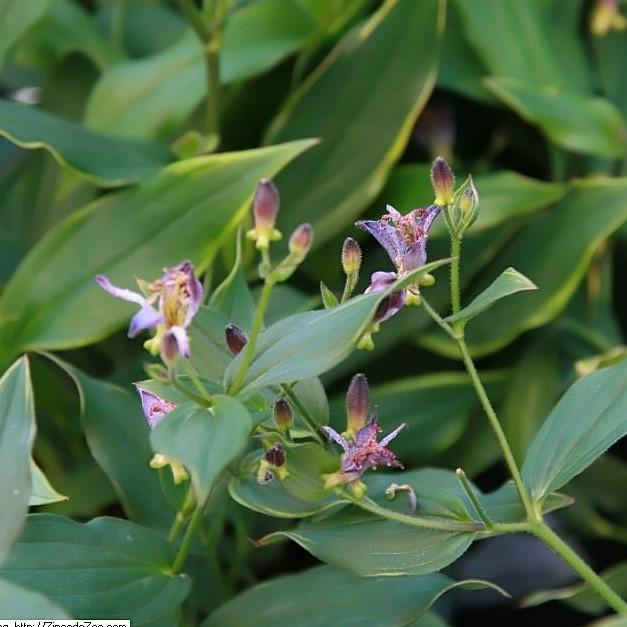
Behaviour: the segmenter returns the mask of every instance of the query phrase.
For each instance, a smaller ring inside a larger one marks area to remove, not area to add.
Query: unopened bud
[[[304,257],[310,249],[313,242],[313,229],[312,225],[308,223],[304,223],[297,227],[292,234],[289,241],[289,252]]]
[[[279,231],[275,229],[275,225],[279,207],[279,195],[277,190],[273,183],[267,179],[262,179],[258,185],[253,202],[254,228],[247,233],[248,238],[256,241],[256,247],[259,249],[267,249],[270,242],[280,239],[281,235]]]
[[[272,417],[278,429],[282,431],[286,431],[293,425],[293,413],[290,405],[284,398],[279,398],[274,402]]]
[[[248,336],[241,328],[234,324],[228,324],[225,328],[225,337],[228,349],[234,355],[238,355],[248,342]]]
[[[366,424],[368,416],[369,398],[369,388],[367,379],[364,374],[360,373],[355,375],[351,381],[347,392],[346,399],[347,429],[353,435]]]
[[[469,176],[458,193],[457,201],[452,213],[453,226],[457,235],[460,236],[473,224],[477,217],[479,198],[471,176]]]
[[[445,206],[451,203],[453,199],[454,191],[455,179],[453,171],[445,159],[441,157],[437,157],[433,163],[431,171],[431,180],[435,195],[435,204],[438,206]]]
[[[347,237],[344,242],[342,249],[341,258],[343,271],[347,275],[354,275],[358,274],[361,266],[362,256],[362,251],[357,241],[350,237]]]
[[[285,465],[286,459],[285,451],[284,447],[280,444],[276,444],[270,448],[265,452],[264,457],[265,461],[273,467],[280,467]]]
[[[290,475],[286,465],[286,454],[283,445],[279,443],[274,445],[267,449],[259,464],[257,472],[257,481],[262,484],[266,484],[276,476],[281,481],[285,479]]]

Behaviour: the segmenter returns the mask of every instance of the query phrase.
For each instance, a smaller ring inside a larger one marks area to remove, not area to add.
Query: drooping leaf
[[[514,80],[492,77],[483,81],[491,92],[528,122],[538,126],[554,144],[575,152],[610,157],[621,156],[625,150],[627,133],[624,121],[619,111],[608,100],[590,96],[582,96],[560,91],[550,87],[540,88],[523,84]]]
[[[532,442],[522,469],[523,478],[534,499],[540,500],[548,493],[561,488],[598,458],[611,445],[627,433],[627,358],[618,364],[593,373],[577,381],[559,401]]]
[[[137,182],[155,176],[172,158],[168,148],[155,142],[109,136],[86,129],[77,124],[31,106],[0,100],[0,135],[22,148],[31,149],[43,149],[50,153],[60,165],[100,186],[111,187]]]
[[[456,314],[445,318],[449,322],[460,322],[464,325],[473,318],[478,315],[498,301],[506,297],[521,291],[534,290],[539,289],[531,280],[513,268],[511,267],[503,271],[493,282],[493,283]]]
[[[86,125],[97,130],[115,132],[125,136],[150,137],[178,127],[202,100],[207,91],[202,46],[195,33],[189,30],[180,41],[164,51],[149,57],[120,64],[105,72],[91,94],[86,113]],[[243,80],[270,68],[300,47],[316,26],[295,0],[270,0],[251,4],[234,13],[226,23],[221,49],[221,80],[224,84]]]
[[[288,169],[277,180],[284,209],[283,224],[288,232],[301,222],[312,222],[316,232],[315,245],[322,244],[354,219],[379,192],[391,167],[403,151],[417,116],[424,105],[433,87],[444,26],[444,2],[401,0],[385,3],[366,23],[355,26],[295,93],[277,117],[267,137],[269,143],[308,136],[319,136],[323,142],[301,162]]]
[[[31,491],[28,506],[38,506],[67,500],[67,496],[61,494],[54,489],[43,472],[35,462],[31,461]]]
[[[148,425],[143,415],[139,396],[119,386],[95,379],[50,354],[52,360],[69,375],[76,387],[81,403],[81,420],[90,451],[102,469],[110,479],[126,513],[129,517],[144,525],[166,529],[172,522],[174,514],[163,494],[157,472],[148,466],[152,455],[150,445]]]
[[[0,65],[2,65],[6,54],[19,40],[24,34],[40,20],[42,19],[50,7],[52,0],[32,0],[26,4],[19,0],[5,0],[0,7]]]
[[[0,457],[3,461],[0,470],[0,501],[2,505],[0,513],[0,562],[2,562],[22,527],[27,512],[31,490],[31,476],[30,467],[31,451],[35,433],[35,416],[28,358],[24,356],[14,363],[4,374],[0,380]]]
[[[245,393],[267,386],[314,377],[327,371],[348,355],[371,321],[378,305],[388,293],[409,284],[423,275],[445,264],[450,260],[446,259],[428,263],[400,280],[389,291],[358,296],[335,308],[292,315],[274,324],[260,334],[251,363],[236,392]],[[230,364],[225,374],[225,386],[228,390],[232,387],[241,368],[246,354],[243,350]]]
[[[191,402],[181,404],[161,421],[151,433],[151,442],[155,451],[183,462],[190,473],[197,499],[202,502],[206,499],[214,482],[222,470],[243,452],[252,426],[251,418],[245,407],[238,400],[222,395],[215,395],[210,409],[204,409]]]
[[[310,145],[310,140],[262,149],[191,159],[169,166],[156,178],[133,189],[109,195],[89,205],[71,216],[48,233],[27,256],[4,291],[0,300],[0,319],[7,322],[0,327],[1,346],[8,351],[16,351],[20,348],[64,348],[80,346],[98,340],[122,325],[134,310],[129,304],[113,299],[98,286],[94,279],[96,274],[106,274],[114,283],[131,286],[135,275],[151,280],[160,276],[164,266],[177,264],[187,257],[202,269],[206,266],[246,211],[259,179],[271,176]]]
[[[4,616],[9,616],[15,619],[39,619],[44,616],[48,619],[71,619],[70,615],[58,605],[39,593],[0,578],[0,607]]]
[[[203,623],[202,627],[234,627],[239,624],[254,627],[277,627],[288,624],[310,627],[326,624],[347,625],[366,617],[369,625],[405,625],[422,615],[441,596],[458,587],[481,588],[494,586],[478,580],[455,582],[440,573],[419,577],[398,577],[360,578],[346,571],[326,566],[320,566],[301,573],[277,578],[249,589],[218,609]]]
[[[63,607],[76,618],[130,619],[135,624],[144,624],[163,616],[179,606],[189,592],[190,582],[184,575],[172,576],[169,571],[174,555],[174,550],[159,533],[125,520],[113,518],[98,518],[84,524],[59,516],[47,514],[35,514],[28,517],[25,529],[6,562],[0,567],[0,576],[14,584],[23,585],[46,596]]]

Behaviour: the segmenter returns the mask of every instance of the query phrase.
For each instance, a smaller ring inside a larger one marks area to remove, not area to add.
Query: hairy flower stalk
[[[113,285],[106,276],[98,275],[95,279],[101,287],[114,297],[139,305],[139,311],[132,317],[128,332],[128,337],[134,337],[144,330],[157,329],[154,337],[146,342],[145,346],[153,354],[161,354],[163,361],[170,364],[180,356],[190,358],[190,344],[187,330],[203,299],[203,288],[196,276],[191,262],[186,261],[176,266],[165,268],[162,277],[150,283],[138,280],[140,287],[147,295]]]

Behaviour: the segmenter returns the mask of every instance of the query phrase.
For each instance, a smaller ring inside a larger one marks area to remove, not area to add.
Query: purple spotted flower
[[[381,429],[376,420],[376,414],[372,413],[367,423],[355,434],[354,438],[345,438],[330,427],[322,427],[329,438],[342,448],[343,452],[340,470],[336,473],[325,477],[327,487],[358,481],[367,469],[383,466],[403,468],[402,464],[398,461],[395,454],[386,447],[407,424],[403,423],[379,442],[376,440]]]
[[[143,412],[150,428],[152,429],[170,412],[176,408],[176,404],[160,397],[139,385],[135,385],[140,396]]]
[[[151,283],[137,280],[139,284],[148,293],[147,297],[140,293],[113,285],[107,277],[100,275],[95,278],[103,289],[113,296],[139,305],[139,309],[131,320],[128,332],[128,337],[134,337],[144,330],[156,327],[156,335],[148,344],[148,348],[155,354],[160,351],[165,361],[170,361],[181,355],[186,358],[190,357],[189,339],[186,330],[203,300],[203,290],[202,285],[195,275],[194,268],[190,261],[185,261],[177,266],[166,268],[161,278]]]

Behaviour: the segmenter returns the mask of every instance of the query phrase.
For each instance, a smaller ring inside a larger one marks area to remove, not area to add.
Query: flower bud
[[[289,247],[290,253],[304,257],[310,249],[313,242],[313,227],[309,223],[304,223],[297,227],[292,234],[289,241]]]
[[[234,324],[229,324],[224,328],[227,346],[230,352],[234,355],[238,355],[248,342],[248,336],[241,328]]]
[[[267,449],[259,464],[257,472],[257,481],[261,484],[265,484],[272,480],[276,474],[278,479],[282,481],[290,475],[286,465],[286,455],[285,450],[282,444],[278,443]]]
[[[275,224],[279,207],[279,195],[277,190],[273,183],[267,179],[262,179],[258,185],[253,202],[254,228],[247,233],[248,238],[256,241],[256,247],[259,249],[268,249],[270,241],[280,240],[281,235],[279,231],[275,229]]]
[[[279,430],[286,431],[293,425],[293,413],[290,405],[284,398],[278,398],[273,405],[273,415],[272,413],[273,420]]]
[[[286,459],[285,451],[284,447],[280,444],[276,444],[270,448],[266,451],[264,457],[265,461],[269,464],[274,467],[280,467],[285,465]]]
[[[350,237],[347,237],[344,242],[342,249],[341,258],[343,271],[347,275],[354,275],[358,274],[361,266],[362,256],[362,251],[357,241]]]
[[[453,171],[445,159],[441,157],[437,157],[433,163],[431,171],[431,180],[435,195],[435,206],[445,206],[451,203],[454,191],[455,179]]]
[[[619,4],[618,0],[597,0],[596,5],[591,13],[590,22],[590,29],[593,34],[597,36],[606,36],[611,30],[620,31],[627,29],[627,20],[619,11]]]
[[[474,222],[477,219],[479,198],[471,176],[469,176],[458,193],[457,201],[452,211],[452,217],[453,227],[457,236],[461,236]]]
[[[369,395],[369,388],[367,380],[364,374],[360,373],[355,375],[351,381],[347,392],[346,399],[347,429],[353,435],[366,424],[368,417]]]

